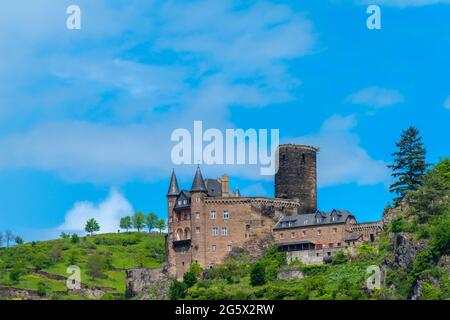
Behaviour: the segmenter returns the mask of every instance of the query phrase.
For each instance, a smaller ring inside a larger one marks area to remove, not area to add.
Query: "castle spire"
[[[192,186],[190,191],[193,192],[207,192],[207,190],[199,165],[198,165],[195,176],[193,181]]]
[[[180,193],[178,184],[174,169],[173,169],[170,183],[169,188],[167,195],[168,196],[176,196]]]

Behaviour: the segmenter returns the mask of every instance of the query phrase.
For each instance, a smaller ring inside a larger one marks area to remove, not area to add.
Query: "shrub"
[[[197,282],[197,278],[194,272],[192,271],[187,271],[183,276],[183,280],[187,287],[188,288],[192,287]]]
[[[76,244],[79,243],[80,239],[79,237],[75,232],[71,237],[71,242],[72,244]]]
[[[45,282],[40,281],[37,285],[37,291],[38,295],[42,297],[47,295],[47,293],[50,288]]]
[[[250,279],[252,286],[256,286],[263,285],[266,283],[266,274],[265,267],[261,262],[257,262],[252,266],[250,274]]]
[[[106,278],[106,276],[104,272],[106,268],[105,259],[101,256],[96,254],[94,255],[90,255],[87,260],[87,273],[93,278]]]
[[[180,282],[176,280],[174,280],[171,284],[170,288],[169,289],[169,297],[171,300],[175,300],[182,299],[186,297],[187,289],[187,287],[185,283],[184,282]]]

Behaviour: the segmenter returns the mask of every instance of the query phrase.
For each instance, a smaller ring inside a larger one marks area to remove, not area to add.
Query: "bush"
[[[187,287],[188,288],[192,287],[197,281],[197,277],[193,271],[187,271],[183,276],[183,280]]]
[[[76,244],[79,243],[80,239],[78,235],[75,233],[74,233],[71,238],[71,242],[72,244]]]
[[[171,284],[170,288],[169,289],[169,297],[171,300],[175,300],[182,299],[186,297],[187,289],[187,287],[185,283],[184,282],[180,282],[176,280],[174,280]]]
[[[46,283],[41,281],[42,282],[38,282],[37,287],[37,291],[38,295],[42,297],[47,295],[47,293],[50,288]]]
[[[252,286],[257,286],[264,285],[266,282],[266,274],[265,267],[261,262],[257,262],[252,266],[250,274],[250,279]]]
[[[347,257],[346,257],[342,251],[338,251],[335,256],[334,256],[332,260],[332,264],[335,265],[342,264],[348,261]]]

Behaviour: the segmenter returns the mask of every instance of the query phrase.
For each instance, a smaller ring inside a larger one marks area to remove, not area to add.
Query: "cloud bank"
[[[386,89],[381,87],[375,86],[364,88],[352,94],[346,98],[346,102],[359,105],[364,105],[369,106],[375,108],[381,108],[386,107],[403,102],[404,98],[398,91],[390,89]]]
[[[59,231],[83,233],[86,221],[93,218],[99,223],[100,227],[99,233],[106,233],[117,232],[119,226],[120,218],[134,213],[132,206],[122,194],[116,190],[112,189],[106,199],[97,204],[91,202],[85,201],[76,202],[72,208],[66,213],[64,223],[55,229]]]

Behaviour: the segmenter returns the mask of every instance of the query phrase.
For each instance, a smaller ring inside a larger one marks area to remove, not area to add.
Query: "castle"
[[[298,259],[306,263],[321,263],[334,255],[337,250],[354,246],[363,241],[374,242],[381,230],[380,224],[376,222],[358,224],[355,217],[347,211],[335,210],[324,212],[317,210],[317,176],[316,161],[318,149],[311,146],[285,144],[278,147],[278,160],[279,168],[275,176],[275,198],[263,197],[249,197],[241,195],[239,190],[231,191],[229,184],[229,178],[225,175],[217,179],[204,179],[198,166],[190,190],[180,190],[174,170],[167,195],[168,213],[168,232],[166,239],[168,271],[170,275],[181,279],[192,263],[197,263],[203,268],[208,268],[220,263],[234,251],[244,249],[251,253],[259,252],[263,246],[275,242],[279,250],[288,252],[288,259]]]

